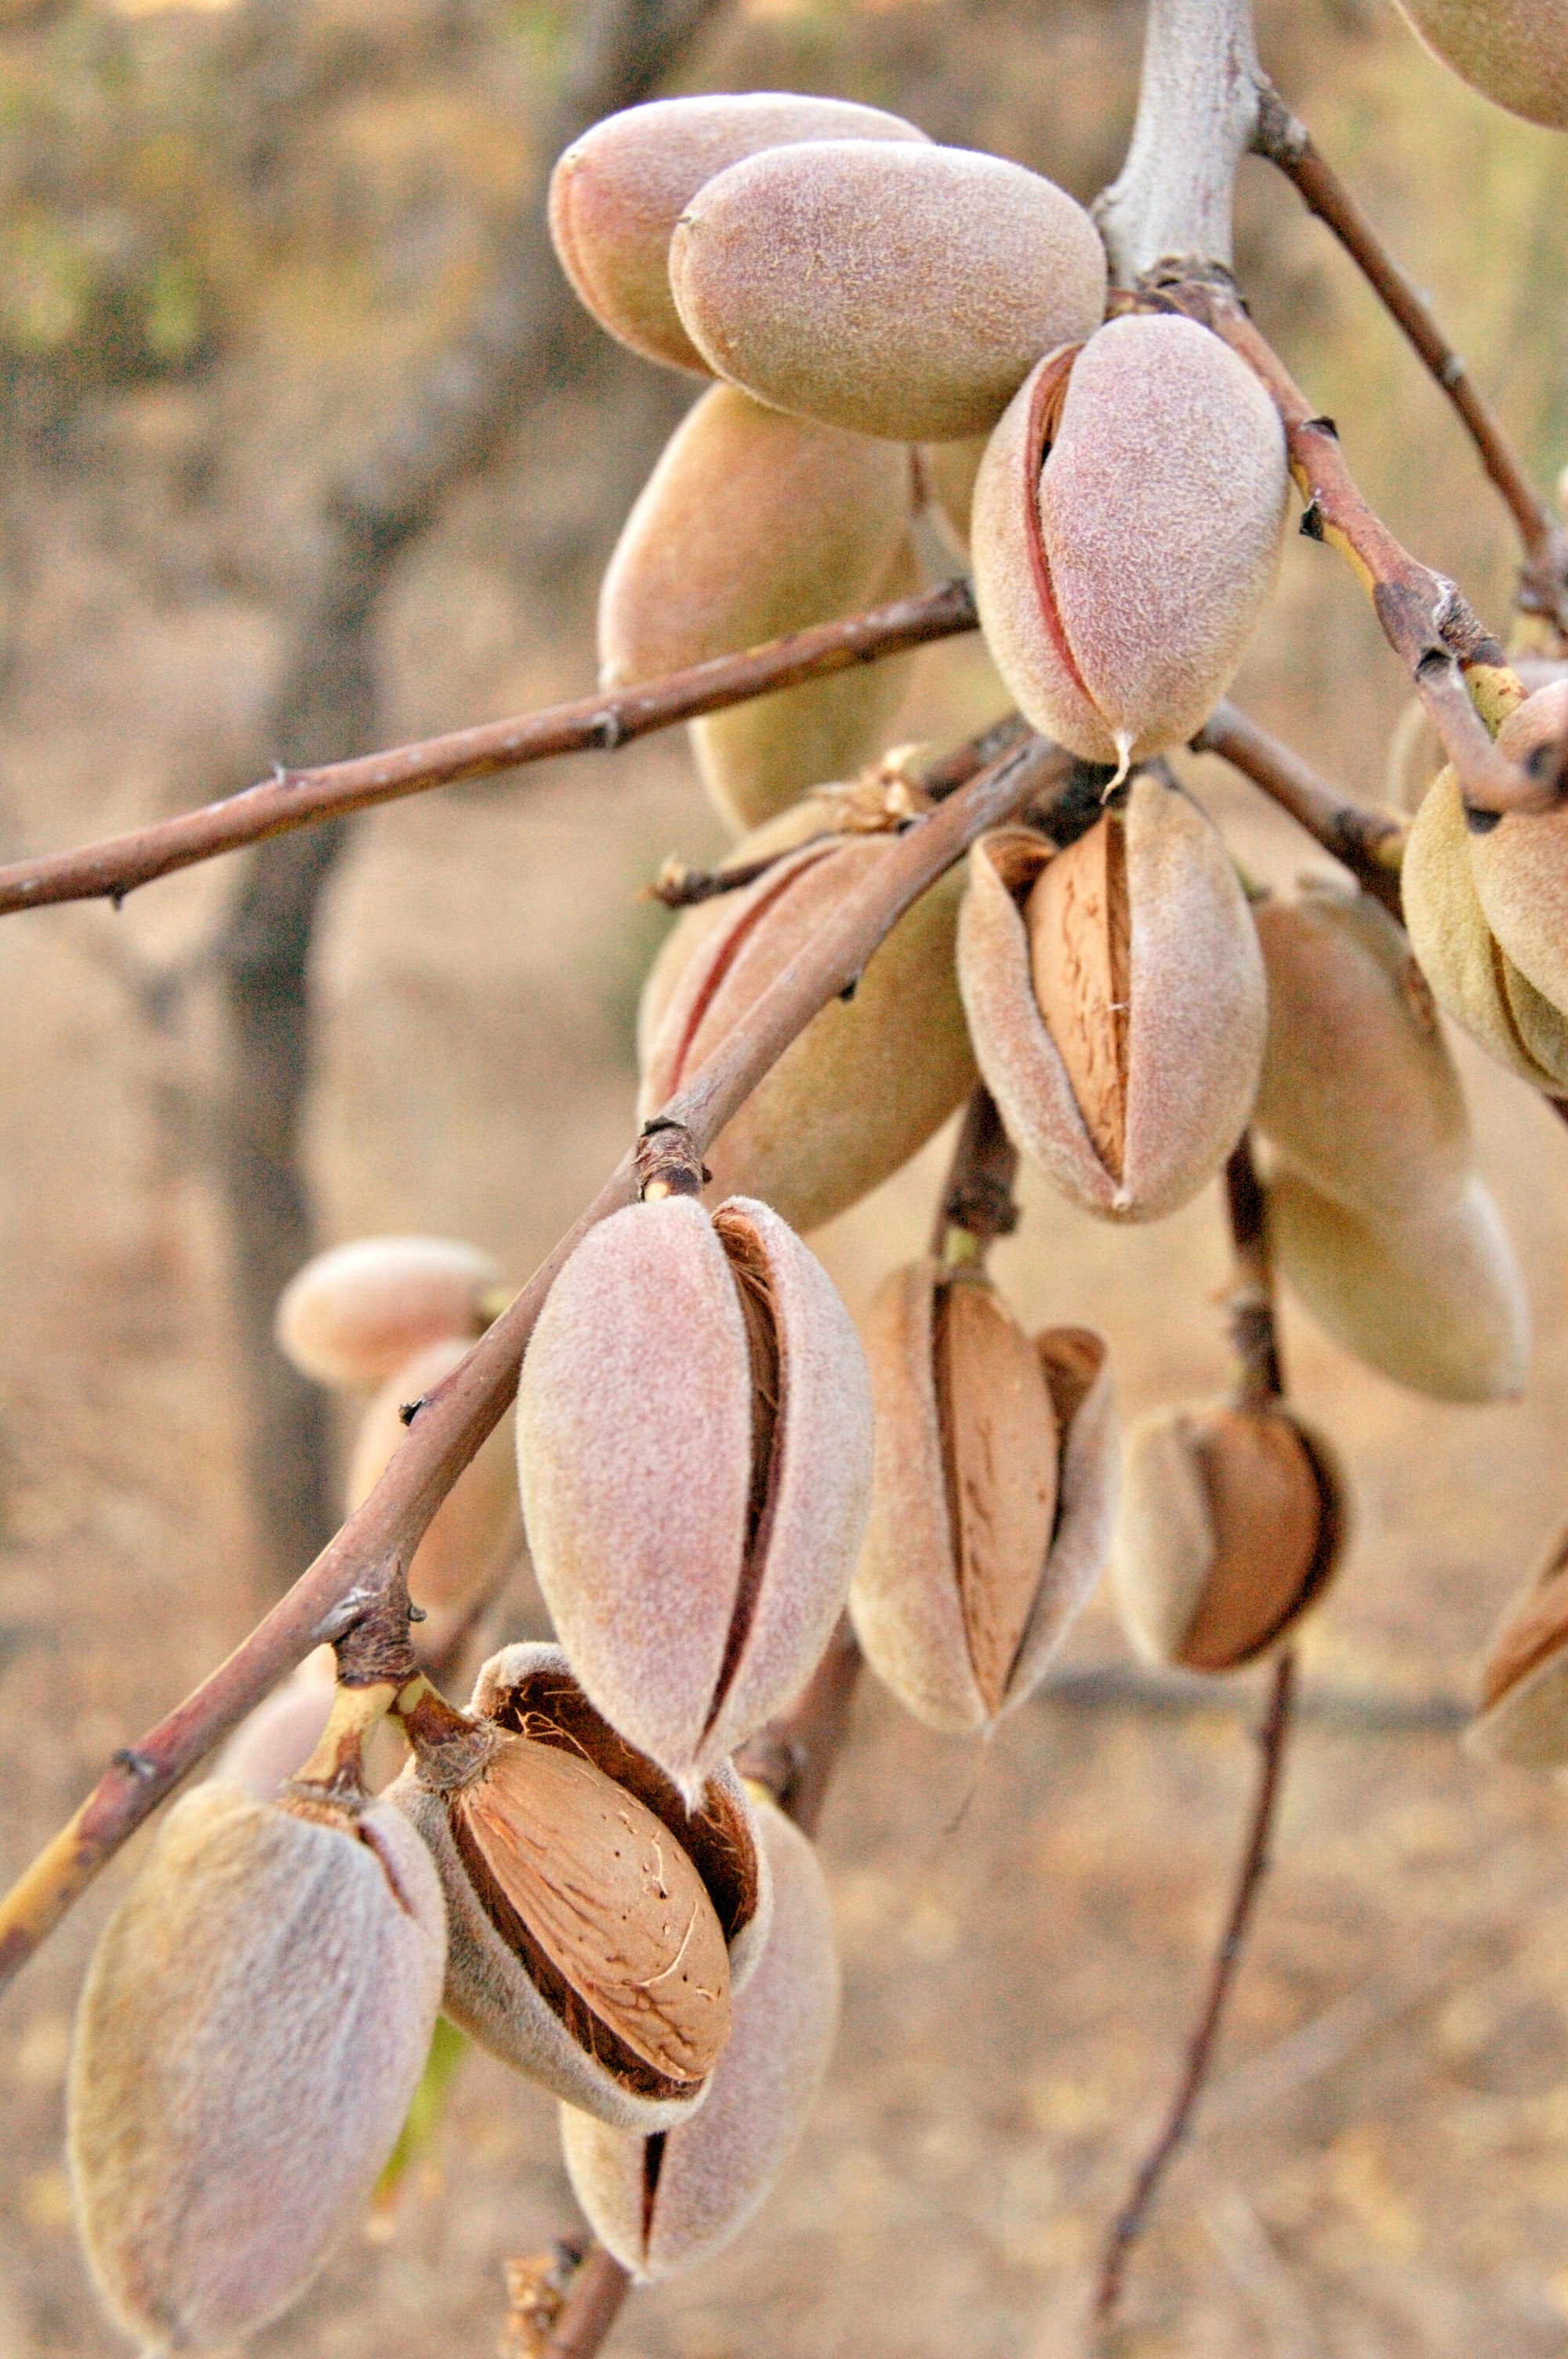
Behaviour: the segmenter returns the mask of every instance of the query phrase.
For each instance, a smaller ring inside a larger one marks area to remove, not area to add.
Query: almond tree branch
[[[1550,808],[1555,795],[1496,751],[1491,735],[1524,697],[1523,686],[1454,583],[1417,560],[1397,539],[1362,495],[1343,458],[1335,422],[1317,414],[1228,287],[1191,279],[1156,283],[1123,301],[1123,307],[1175,310],[1211,329],[1253,369],[1276,403],[1284,424],[1291,470],[1305,504],[1301,530],[1345,555],[1367,592],[1384,636],[1406,665],[1472,809],[1492,810]]]
[[[1328,852],[1351,870],[1365,889],[1374,894],[1397,919],[1403,917],[1399,874],[1411,823],[1407,816],[1389,807],[1368,808],[1350,802],[1317,775],[1301,756],[1227,701],[1223,700],[1191,743],[1194,751],[1216,753],[1260,787]]]
[[[1486,471],[1511,514],[1524,550],[1517,603],[1521,611],[1545,616],[1560,635],[1568,635],[1568,534],[1548,501],[1531,483],[1500,421],[1472,379],[1462,357],[1452,348],[1424,299],[1387,249],[1352,194],[1271,85],[1264,84],[1252,151],[1276,165],[1295,186],[1308,209],[1328,227],[1357,266],[1468,429]]]
[[[105,897],[118,905],[129,892],[164,875],[262,840],[426,789],[503,772],[561,755],[588,750],[609,751],[680,722],[978,628],[978,618],[968,583],[957,579],[937,588],[624,690],[308,769],[287,771],[233,796],[100,843],[0,867],[0,915],[54,903]]]
[[[135,1746],[118,1752],[89,1797],[0,1905],[0,1985],[21,1966],[124,1840],[279,1680],[319,1642],[342,1636],[389,1582],[401,1577],[441,1500],[514,1399],[523,1355],[553,1278],[588,1229],[634,1199],[638,1157],[633,1149],[512,1304],[454,1373],[428,1395],[374,1490],[282,1600],[224,1664]],[[813,1015],[853,984],[896,919],[976,839],[1054,784],[1066,787],[1075,773],[1071,756],[1035,738],[979,776],[889,843],[873,871],[841,901],[665,1110],[660,1124],[684,1126],[700,1155]]]
[[[1255,137],[1261,76],[1255,50],[1249,0],[1150,0],[1137,114],[1131,144],[1120,175],[1092,208],[1110,260],[1114,285],[1131,288],[1160,266],[1186,277],[1216,268],[1228,274],[1232,258],[1232,198],[1237,166]]]

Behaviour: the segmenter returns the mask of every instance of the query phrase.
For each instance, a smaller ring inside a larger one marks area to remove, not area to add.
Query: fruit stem
[[[1257,1410],[1283,1397],[1284,1383],[1276,1327],[1265,1193],[1257,1171],[1249,1132],[1245,1132],[1226,1165],[1227,1206],[1232,1240],[1234,1276],[1228,1301],[1232,1341],[1240,1364],[1235,1397],[1238,1408]]]

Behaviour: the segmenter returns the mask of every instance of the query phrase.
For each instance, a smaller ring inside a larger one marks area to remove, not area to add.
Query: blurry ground
[[[1568,1499],[1562,1438],[1568,1422],[1568,1132],[1466,1054],[1481,1152],[1527,1266],[1540,1335],[1529,1400],[1484,1413],[1432,1408],[1360,1371],[1287,1311],[1292,1382],[1349,1461],[1359,1514],[1352,1558],[1305,1650],[1312,1694],[1290,1776],[1277,1855],[1200,2138],[1177,2168],[1131,2277],[1130,2351],[1237,2359],[1547,2359],[1568,2349],[1568,1800],[1553,1784],[1474,1767],[1426,1704],[1465,1697],[1490,1622]],[[836,2068],[807,2143],[753,2232],[717,2263],[628,2307],[612,2346],[625,2359],[1057,2359],[1076,2353],[1096,2241],[1167,2093],[1220,1913],[1249,1785],[1255,1680],[1190,1712],[1049,1697],[1011,1721],[985,1761],[924,1734],[868,1682],[822,1836],[848,1971],[848,2009]],[[146,980],[210,926],[232,879],[220,869],[156,886],[129,904],[0,923],[0,1864],[19,1867],[103,1764],[243,1634],[264,1598],[242,1505],[223,1235],[202,1147],[212,1027],[198,988],[170,1007]],[[474,1237],[522,1278],[624,1144],[634,988],[658,929],[630,895],[669,849],[708,857],[719,842],[675,740],[376,814],[337,877],[319,957],[321,1049],[310,1148],[322,1239],[405,1225]],[[0,805],[5,852],[75,841],[265,766],[255,737],[280,628],[261,592],[184,571],[178,486],[207,397],[200,382],[103,400],[72,441],[18,462],[29,565],[9,578]],[[1380,6],[1266,11],[1265,57],[1427,283],[1546,477],[1566,455],[1561,150],[1490,114],[1416,54]],[[389,737],[504,711],[588,681],[581,595],[544,563],[554,536],[612,532],[601,484],[656,444],[645,399],[610,386],[595,409],[548,414],[399,573],[381,632]],[[913,4],[852,11],[758,0],[707,60],[715,82],[853,87],[1089,186],[1130,86],[1130,17],[1051,17],[1036,49],[1033,10]],[[500,2323],[502,2257],[538,2247],[572,2223],[547,2103],[476,2058],[388,2245],[354,2245],[259,2351],[302,2359],[480,2359]],[[1242,258],[1259,306],[1393,523],[1502,618],[1507,538],[1436,402],[1293,204],[1257,177],[1246,197]],[[107,1876],[0,2006],[0,2359],[114,2351],[75,2256],[59,2154],[61,2074],[81,1968],[130,1862]],[[1030,1185],[997,1272],[1028,1319],[1090,1321],[1112,1337],[1127,1410],[1224,1383],[1222,1229],[1213,1194],[1157,1230],[1113,1235]],[[1292,541],[1277,604],[1237,694],[1354,786],[1372,791],[1400,688],[1347,575],[1325,550]],[[942,1158],[936,1148],[819,1240],[853,1307],[924,1236]],[[1192,776],[1249,867],[1284,882],[1314,853],[1217,769]],[[930,658],[907,726],[958,735],[996,701],[971,648]],[[1109,1609],[1097,1603],[1073,1640],[1066,1669],[1122,1659]]]

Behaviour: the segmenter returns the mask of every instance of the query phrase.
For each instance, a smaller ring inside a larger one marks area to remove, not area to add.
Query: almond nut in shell
[[[1142,775],[1132,780],[1123,810],[1112,810],[1064,852],[1029,829],[1005,829],[981,839],[972,852],[958,933],[958,977],[977,1060],[1011,1138],[1074,1202],[1106,1217],[1156,1219],[1185,1203],[1220,1169],[1247,1123],[1258,1088],[1267,1017],[1263,962],[1246,900],[1217,832],[1187,796]]]
[[[1102,1339],[1087,1330],[1053,1329],[1030,1341],[989,1282],[967,1264],[950,1271],[929,1260],[892,1272],[874,1297],[865,1335],[876,1414],[872,1506],[849,1600],[855,1631],[871,1666],[916,1718],[946,1734],[984,1730],[1032,1693],[1092,1588],[1107,1555],[1115,1495],[1117,1447],[1109,1355]]]
[[[1221,1406],[1160,1410],[1140,1419],[1128,1430],[1111,1561],[1122,1618],[1134,1643],[1149,1659],[1208,1672],[1234,1670],[1281,1643],[1321,1597],[1340,1560],[1347,1532],[1344,1486],[1335,1457],[1323,1439],[1281,1405],[1257,1410]]]
[[[711,2256],[739,2234],[761,2206],[805,2127],[831,2053],[838,2013],[839,1980],[827,1895],[812,1844],[773,1805],[761,1802],[755,1810],[758,1833],[772,1871],[773,1908],[769,1931],[752,1978],[736,2000],[730,2038],[714,2071],[709,2093],[695,2116],[652,2138],[612,2127],[567,2106],[562,2111],[563,2147],[572,2186],[600,2242],[641,2281],[665,2278]]]
[[[448,1762],[441,1749],[417,1756],[388,1795],[427,1843],[446,1893],[450,1935],[444,2012],[481,2045],[566,2101],[622,2128],[668,2127],[700,2103],[728,2033],[731,1994],[741,1986],[764,1938],[770,1897],[747,1800],[726,1763],[687,1804],[668,1777],[611,1729],[588,1701],[559,1648],[527,1644],[504,1650],[483,1669],[471,1702],[480,1737]]]

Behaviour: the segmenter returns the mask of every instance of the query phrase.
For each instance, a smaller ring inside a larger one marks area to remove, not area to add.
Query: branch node
[[[132,1747],[122,1747],[110,1756],[113,1765],[125,1770],[127,1774],[141,1781],[149,1780],[157,1775],[157,1764],[149,1756]]]
[[[697,1197],[711,1177],[689,1129],[669,1117],[655,1117],[645,1125],[635,1147],[635,1164],[639,1198],[647,1202],[675,1195]]]
[[[589,733],[592,745],[601,751],[616,751],[624,741],[625,732],[622,717],[612,709],[607,709],[595,716],[589,725]]]

